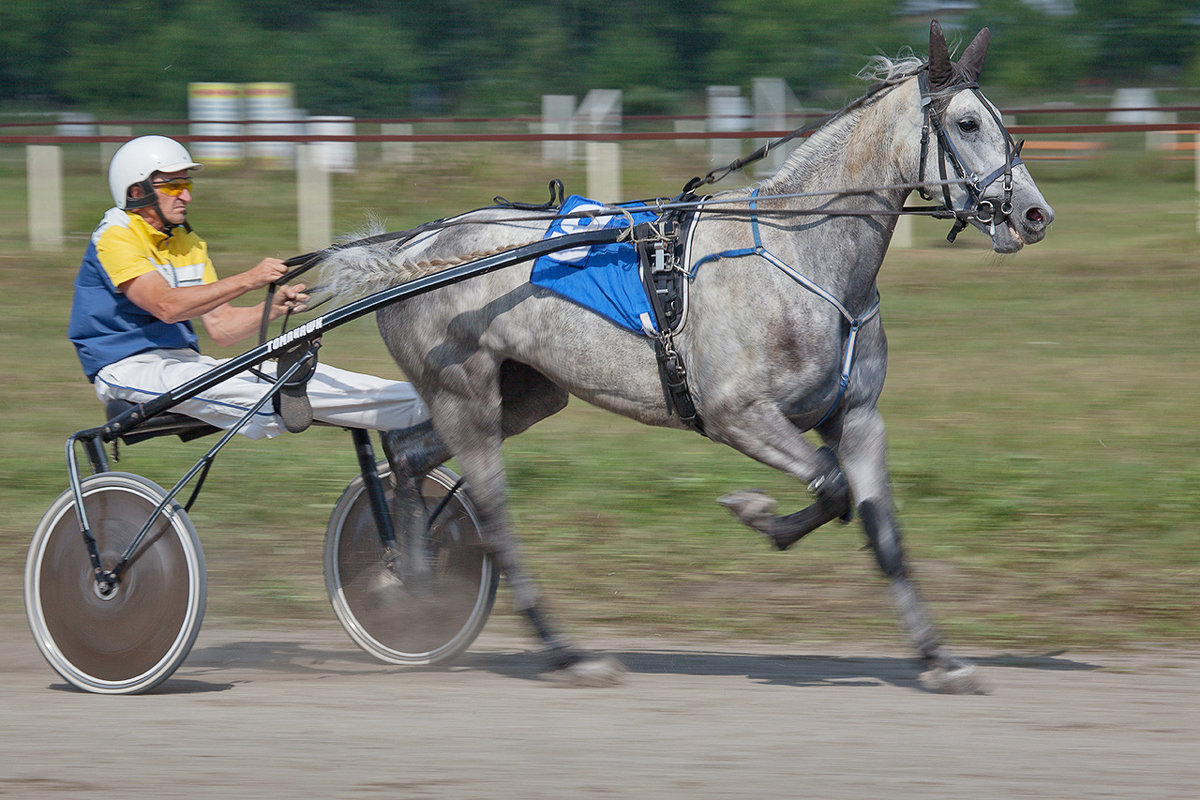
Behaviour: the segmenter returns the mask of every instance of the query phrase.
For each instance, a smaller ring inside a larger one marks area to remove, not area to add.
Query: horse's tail
[[[321,265],[322,287],[336,297],[347,299],[372,293],[462,264],[540,241],[544,234],[544,224],[539,217],[528,225],[501,224],[501,219],[478,217],[476,211],[446,220],[438,220],[407,231],[381,233],[383,227],[374,222],[365,237],[334,245],[316,256]],[[467,225],[492,224],[495,231],[506,231],[507,235],[497,233],[495,243],[488,247],[475,240],[470,248],[455,246],[466,244],[458,237],[443,238],[447,227]]]
[[[391,264],[394,241],[391,235],[385,234],[383,224],[372,217],[364,229],[343,237],[333,244],[321,250],[291,259],[286,263],[306,269],[314,266],[319,268],[319,277],[314,291],[327,295],[326,299],[350,299],[387,288],[404,279],[395,275]]]
[[[326,251],[321,261],[320,282],[322,289],[334,298],[349,299],[382,290],[402,282],[406,279],[397,269],[393,261],[392,248],[385,245],[366,244],[332,248]]]

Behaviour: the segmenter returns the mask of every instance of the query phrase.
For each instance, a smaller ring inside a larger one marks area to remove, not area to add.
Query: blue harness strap
[[[751,227],[754,244],[751,248],[733,249],[707,255],[696,261],[689,270],[689,278],[693,278],[701,265],[727,258],[735,258],[755,255],[762,258],[809,291],[834,306],[850,326],[843,357],[836,397],[828,410],[814,427],[818,427],[826,422],[839,406],[848,387],[855,355],[858,334],[862,326],[879,314],[881,301],[877,292],[874,304],[863,314],[855,317],[836,297],[769,251],[763,245],[758,222],[756,200],[758,189],[754,189],[749,201]]]

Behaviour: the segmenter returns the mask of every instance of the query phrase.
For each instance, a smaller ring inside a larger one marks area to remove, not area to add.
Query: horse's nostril
[[[1029,222],[1036,224],[1043,224],[1045,219],[1041,209],[1034,207],[1027,210],[1026,217]]]

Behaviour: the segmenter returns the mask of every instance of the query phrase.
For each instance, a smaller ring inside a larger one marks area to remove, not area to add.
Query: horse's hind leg
[[[871,548],[881,570],[890,581],[894,601],[927,670],[923,678],[930,689],[960,694],[981,693],[987,691],[973,665],[950,654],[941,644],[928,612],[915,587],[906,564],[886,466],[884,425],[878,411],[873,407],[869,409],[857,409],[847,414],[839,448],[846,474]]]
[[[556,630],[545,611],[541,595],[525,569],[507,509],[507,481],[501,454],[501,445],[505,435],[533,424],[527,415],[505,413],[498,380],[488,382],[476,374],[470,382],[470,393],[462,395],[441,392],[431,398],[430,407],[439,430],[444,431],[447,441],[471,487],[471,498],[478,514],[481,534],[490,555],[506,578],[514,596],[515,606],[527,619],[543,645],[552,667],[561,674],[565,682],[583,685],[608,685],[619,681],[624,669],[614,659],[587,657]],[[545,409],[562,407],[549,400],[534,405]],[[490,392],[482,386],[496,387]]]
[[[389,430],[382,434],[383,448],[392,472],[395,490],[392,511],[404,540],[399,559],[398,574],[414,592],[421,593],[432,577],[424,535],[427,523],[422,484],[427,472],[448,460],[453,454],[429,421],[404,429]],[[567,404],[568,394],[530,367],[511,360],[501,365],[500,382],[502,401],[502,433],[505,438],[523,431],[537,421],[562,409]]]
[[[422,491],[422,483],[427,473],[450,458],[451,452],[428,421],[409,428],[386,431],[382,435],[383,448],[393,475],[394,487],[392,510],[393,517],[398,523],[398,533],[402,539],[397,573],[406,587],[419,596],[428,588],[432,579],[432,568],[425,539],[427,521]]]

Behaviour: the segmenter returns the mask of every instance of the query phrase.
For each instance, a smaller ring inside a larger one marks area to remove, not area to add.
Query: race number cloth
[[[536,259],[532,269],[531,282],[575,302],[636,333],[650,335],[656,331],[653,314],[639,272],[638,257],[634,243],[626,242],[576,247],[554,252]],[[655,220],[657,215],[642,203],[620,204],[630,214],[612,214],[555,219],[548,228],[545,239],[586,231],[629,227],[631,216],[634,224]],[[572,194],[562,204],[559,214],[605,210],[604,204]]]

